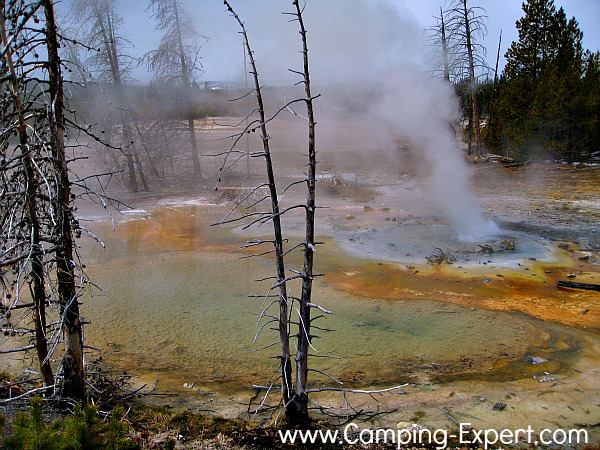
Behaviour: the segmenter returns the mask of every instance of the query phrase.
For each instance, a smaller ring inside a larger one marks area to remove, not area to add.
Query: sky
[[[424,30],[433,26],[444,0],[307,0],[305,20],[309,35],[309,46],[311,58],[321,82],[373,79],[383,67],[396,67],[405,65],[424,66],[429,62]],[[245,22],[263,77],[273,82],[286,81],[290,76],[289,69],[298,68],[299,61],[297,28],[282,12],[291,10],[291,0],[231,0],[232,5]],[[198,32],[207,38],[203,43],[202,56],[203,73],[198,77],[199,81],[241,81],[244,77],[242,42],[237,24],[226,12],[222,0],[181,0],[185,9],[192,18]],[[471,0],[471,6],[479,6],[485,9],[487,34],[482,43],[487,49],[487,62],[492,68],[495,64],[500,29],[502,33],[500,71],[504,66],[504,55],[513,40],[519,40],[515,23],[523,14],[521,0]],[[117,0],[118,10],[124,21],[124,33],[134,46],[127,51],[137,56],[157,47],[159,37],[150,14],[146,12],[147,0]],[[564,8],[568,18],[575,16],[584,35],[583,42],[584,49],[600,50],[600,0],[555,0],[555,6]],[[143,66],[133,72],[134,79],[146,83],[150,77]],[[63,0],[59,6],[59,14],[68,11],[70,0]]]
[[[487,16],[485,22],[488,32],[484,42],[488,51],[489,63],[494,65],[496,56],[500,31],[502,30],[501,68],[505,65],[503,56],[512,41],[518,41],[518,33],[515,25],[516,21],[524,15],[522,8],[522,0],[469,0],[470,5],[483,7]],[[579,23],[579,27],[583,32],[583,48],[595,51],[600,50],[600,0],[553,0],[557,8],[563,7],[568,18],[575,17]],[[389,0],[389,3],[398,5],[406,4],[420,22],[424,24],[432,24],[432,11],[439,11],[439,7],[444,4],[442,0]]]

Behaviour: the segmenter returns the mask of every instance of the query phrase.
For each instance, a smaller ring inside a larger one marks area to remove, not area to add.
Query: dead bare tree
[[[61,397],[82,401],[86,399],[83,335],[83,321],[79,309],[79,299],[83,290],[88,284],[74,242],[85,230],[74,215],[73,201],[81,194],[101,198],[86,185],[86,178],[80,180],[70,171],[66,140],[66,129],[77,130],[77,122],[66,118],[62,68],[59,53],[60,43],[52,0],[6,2],[1,0],[0,32],[3,50],[0,80],[2,109],[0,141],[0,229],[1,250],[0,257],[0,284],[2,288],[0,311],[4,335],[25,338],[31,334],[34,344],[5,349],[3,344],[1,352],[20,352],[35,348],[44,392],[54,388]],[[52,364],[56,349],[62,342],[65,346],[54,376]],[[33,329],[26,317],[32,313]]]
[[[34,15],[41,5],[27,9],[7,8],[6,2],[2,0],[0,15],[0,35],[3,48],[3,60],[6,71],[3,77],[3,93],[8,94],[8,101],[3,104],[3,120],[2,129],[4,139],[12,131],[18,133],[18,147],[12,155],[7,154],[8,144],[3,138],[2,173],[2,221],[3,237],[2,272],[11,264],[19,272],[26,269],[25,262],[29,258],[29,275],[35,333],[35,345],[43,386],[48,387],[54,385],[54,375],[49,359],[48,343],[46,337],[46,275],[44,271],[43,254],[44,250],[41,234],[41,224],[38,216],[37,193],[39,182],[39,175],[34,165],[35,159],[27,130],[26,113],[23,97],[22,77],[18,74],[13,59],[13,52],[23,44],[16,39],[22,24],[11,31],[11,42],[9,42],[7,30],[7,21],[14,23],[21,17]],[[6,318],[10,318],[9,306],[6,301],[12,298],[7,289],[8,280],[3,276],[2,283],[5,292],[4,296],[3,313]],[[8,211],[12,212],[21,204],[23,206],[21,226],[11,226],[18,215],[9,216]],[[26,259],[23,253],[15,252],[16,248],[30,246]],[[18,285],[19,281],[18,277],[11,284]],[[13,244],[7,249],[6,242]]]
[[[428,30],[431,34],[431,46],[437,50],[433,63],[433,72],[434,76],[439,76],[451,83],[451,75],[454,71],[454,67],[451,67],[451,62],[455,62],[452,56],[452,49],[448,40],[446,18],[443,10],[440,6],[440,16],[435,16],[436,24]]]
[[[148,191],[148,185],[137,149],[131,124],[131,109],[124,86],[127,69],[124,59],[131,60],[128,56],[122,54],[120,47],[126,41],[118,34],[118,29],[121,19],[114,10],[114,0],[75,0],[73,10],[77,21],[89,26],[81,40],[83,41],[88,49],[95,49],[91,57],[86,60],[96,74],[97,80],[104,81],[109,81],[114,89],[114,94],[111,101],[115,106],[119,114],[122,138],[121,143],[113,147],[121,149],[125,156],[128,176],[128,187],[131,192],[138,192],[139,188],[137,177],[138,173],[144,190]]]
[[[488,68],[484,61],[485,55],[485,47],[478,45],[475,41],[475,36],[484,37],[486,32],[484,21],[486,17],[482,8],[477,6],[473,7],[468,5],[468,0],[455,0],[450,9],[450,25],[451,33],[458,37],[461,47],[465,49],[469,83],[470,87],[470,120],[472,124],[469,135],[469,155],[471,152],[471,130],[474,130],[475,136],[475,159],[483,157],[481,140],[479,114],[477,104],[477,89],[476,66]]]
[[[442,70],[436,70],[442,73],[444,78],[455,84],[460,84],[464,79],[468,80],[469,90],[469,100],[468,113],[469,119],[468,154],[472,154],[472,139],[474,131],[476,159],[483,156],[481,143],[479,114],[477,103],[477,80],[479,74],[489,74],[489,69],[485,61],[486,49],[476,39],[485,37],[486,29],[484,22],[486,18],[483,8],[469,5],[467,0],[453,0],[447,10],[441,10],[437,25],[433,29],[433,44],[441,50]]]
[[[227,1],[225,0],[225,4],[240,26],[249,61],[254,82],[254,88],[257,104],[258,121],[247,122],[243,133],[238,136],[238,141],[245,134],[257,127],[260,129],[263,146],[263,154],[267,177],[267,185],[271,207],[271,211],[267,213],[265,218],[270,218],[273,224],[274,238],[273,242],[256,241],[250,242],[247,246],[256,246],[265,244],[272,244],[274,248],[276,267],[276,280],[270,288],[278,290],[278,296],[279,312],[278,316],[273,316],[269,322],[276,322],[278,326],[279,342],[281,347],[280,362],[280,374],[282,399],[284,406],[290,405],[294,394],[293,383],[293,374],[290,347],[289,316],[289,302],[287,290],[287,279],[284,256],[284,241],[281,224],[282,211],[280,207],[269,143],[270,137],[267,131],[267,121],[259,77],[253,53],[250,46],[246,29],[244,24]],[[266,315],[267,309],[262,312]]]
[[[59,42],[52,0],[43,0],[46,25],[46,44],[48,55],[48,92],[50,106],[47,118],[49,124],[51,152],[54,174],[56,178],[56,192],[52,206],[54,211],[56,223],[54,235],[56,240],[56,263],[58,298],[60,308],[62,331],[65,342],[65,352],[62,362],[63,381],[61,396],[78,400],[85,400],[85,372],[83,354],[83,324],[80,316],[77,286],[76,270],[74,250],[74,229],[76,225],[71,206],[72,197],[65,146],[65,129],[63,81],[59,53]]]
[[[278,333],[280,372],[278,379],[281,383],[282,403],[287,425],[308,424],[310,420],[308,395],[310,391],[308,380],[309,366],[308,360],[313,337],[311,333],[311,310],[316,307],[325,314],[331,313],[311,301],[313,279],[320,275],[313,272],[314,253],[319,242],[315,242],[316,180],[316,149],[313,98],[311,92],[306,31],[298,1],[294,1],[295,12],[290,13],[299,24],[302,42],[303,70],[296,72],[303,77],[300,83],[304,85],[304,97],[293,100],[282,107],[270,118],[266,117],[257,68],[244,24],[236,14],[227,0],[226,6],[241,28],[254,82],[254,92],[257,102],[258,119],[246,122],[243,132],[235,135],[235,143],[227,154],[240,153],[236,161],[242,160],[246,153],[235,150],[235,144],[251,131],[260,130],[263,147],[262,152],[251,153],[251,156],[264,158],[267,175],[267,182],[256,187],[236,204],[235,208],[264,186],[268,189],[268,194],[252,204],[256,205],[265,200],[270,199],[270,211],[244,214],[240,217],[231,219],[227,217],[223,222],[251,219],[249,224],[272,222],[274,233],[274,240],[257,240],[249,242],[246,247],[254,247],[266,244],[273,245],[273,250],[255,254],[257,256],[275,252],[276,274],[267,294],[265,304],[259,318],[260,332],[274,322]],[[269,122],[296,103],[305,103],[308,128],[308,169],[304,178],[289,185],[284,189],[284,193],[294,185],[306,184],[306,203],[281,208],[282,194],[278,196],[267,127]],[[286,249],[282,230],[281,219],[287,213],[298,208],[305,211],[305,237],[303,241]],[[286,271],[285,256],[295,249],[304,249],[303,271],[292,270],[289,276]],[[299,296],[288,295],[288,284],[294,280],[301,280],[301,292]],[[296,353],[292,354],[290,349],[292,337],[296,340]],[[278,314],[270,314],[270,307],[278,305]],[[221,172],[230,166],[225,158]],[[292,334],[291,326],[298,326],[298,331]],[[271,385],[267,390],[268,395]]]
[[[201,176],[201,167],[198,152],[197,138],[195,128],[195,114],[192,102],[192,83],[202,68],[200,61],[200,41],[204,38],[196,32],[189,18],[185,13],[179,0],[150,0],[148,8],[153,10],[153,16],[156,21],[156,29],[164,33],[158,48],[146,55],[150,69],[154,72],[156,77],[164,81],[179,80],[178,84],[185,107],[185,114],[187,118],[187,125],[190,141],[191,153],[194,175],[197,178]]]
[[[313,272],[314,260],[314,255],[316,251],[315,232],[316,192],[316,169],[317,165],[316,150],[315,122],[310,80],[307,35],[300,6],[298,0],[294,0],[293,4],[296,8],[295,17],[299,25],[302,43],[303,67],[301,74],[305,90],[305,101],[308,125],[308,160],[307,164],[308,172],[306,180],[307,190],[305,212],[305,221],[304,264],[302,276],[302,289],[299,303],[298,346],[296,356],[296,380],[295,393],[292,401],[294,406],[289,415],[297,422],[308,422],[308,396],[309,392],[308,379],[308,360],[312,337],[310,329],[311,325],[311,309],[318,306],[311,303],[313,279],[318,275]]]

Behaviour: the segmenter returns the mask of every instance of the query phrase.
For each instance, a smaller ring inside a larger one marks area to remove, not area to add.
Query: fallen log
[[[563,281],[561,280],[557,282],[557,286],[559,287],[577,289],[587,290],[591,290],[600,292],[600,284],[585,283],[569,281]]]

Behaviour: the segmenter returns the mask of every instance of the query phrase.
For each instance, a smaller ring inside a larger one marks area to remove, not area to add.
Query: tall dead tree
[[[296,359],[296,378],[295,393],[292,400],[294,407],[289,414],[298,422],[305,422],[309,421],[308,410],[308,396],[309,392],[308,379],[308,359],[312,339],[311,330],[311,309],[316,306],[311,302],[313,281],[315,276],[313,271],[315,246],[316,179],[316,169],[317,165],[316,150],[315,122],[310,80],[307,35],[300,6],[298,0],[293,1],[296,11],[295,15],[299,25],[302,43],[303,67],[301,74],[305,90],[305,98],[308,126],[307,168],[308,172],[306,180],[307,190],[305,212],[305,221],[304,264],[302,276],[302,288],[299,307],[298,344]]]
[[[203,39],[195,30],[189,18],[182,9],[180,0],[150,0],[148,9],[153,10],[153,16],[156,21],[156,30],[164,32],[157,50],[148,53],[146,57],[150,68],[158,79],[165,80],[177,80],[183,100],[191,149],[191,159],[195,178],[201,177],[201,166],[198,151],[197,138],[195,128],[195,113],[192,98],[192,83],[197,75],[202,69],[200,62],[200,40]]]
[[[468,0],[453,0],[449,8],[441,13],[444,33],[439,37],[440,45],[446,49],[445,53],[449,58],[448,68],[450,66],[449,79],[454,83],[459,83],[466,79],[469,87],[469,97],[468,115],[469,119],[468,154],[472,154],[472,138],[474,133],[475,143],[475,154],[477,159],[483,157],[481,141],[479,112],[477,102],[477,81],[479,73],[488,73],[489,69],[485,61],[485,47],[478,43],[476,37],[483,38],[486,33],[484,10],[480,7],[468,5]]]
[[[444,79],[450,82],[450,72],[449,51],[447,38],[446,33],[446,26],[444,17],[442,9],[440,7],[440,27],[441,39],[442,51],[443,71],[443,75]]]
[[[115,13],[113,0],[74,0],[74,11],[76,20],[88,27],[82,40],[89,49],[96,49],[87,61],[90,66],[90,72],[95,72],[98,81],[107,81],[112,84],[114,91],[113,101],[117,109],[120,121],[122,137],[121,144],[117,145],[125,155],[128,178],[128,189],[132,192],[139,192],[137,177],[138,173],[144,190],[148,190],[147,182],[141,166],[141,162],[137,150],[131,123],[131,111],[125,87],[124,75],[127,71],[123,62],[126,56],[121,54],[120,46],[125,41],[118,33],[117,28],[121,22],[120,17]]]
[[[482,157],[479,115],[477,105],[476,82],[475,73],[472,38],[471,30],[472,26],[470,18],[469,10],[467,6],[467,0],[462,0],[462,8],[464,23],[465,37],[469,68],[469,80],[471,92],[471,108],[472,120],[475,132],[476,158]]]
[[[42,242],[40,217],[38,217],[37,192],[39,181],[39,176],[34,165],[34,146],[30,144],[27,128],[25,105],[22,97],[24,88],[21,83],[21,77],[17,72],[13,59],[13,51],[21,45],[19,38],[20,29],[11,29],[11,41],[9,42],[7,30],[7,12],[12,23],[25,16],[33,16],[39,7],[28,10],[7,7],[6,0],[1,1],[0,21],[0,34],[3,50],[4,73],[3,92],[7,89],[8,99],[3,106],[3,119],[2,130],[5,135],[14,130],[18,136],[18,151],[10,157],[7,153],[8,146],[3,138],[2,167],[2,197],[0,201],[2,205],[2,243],[14,242],[14,246],[29,245],[29,275],[35,333],[35,347],[43,385],[47,387],[54,385],[54,374],[49,360],[48,342],[46,336],[46,277],[43,258],[44,247]],[[3,245],[2,272],[10,265],[24,262],[27,260],[18,256],[10,257],[10,249]],[[13,226],[12,218],[6,214],[21,203],[25,205],[22,226]],[[10,305],[4,303],[2,312],[6,315],[10,314]],[[3,278],[3,292],[7,287],[7,280]],[[5,299],[10,300],[13,296],[5,293]],[[11,191],[16,201],[7,196]],[[6,164],[12,159],[16,165]],[[21,196],[14,195],[21,190]]]
[[[62,363],[63,380],[61,396],[78,400],[85,400],[85,372],[83,354],[83,325],[80,315],[75,271],[74,244],[73,228],[76,222],[73,216],[71,204],[72,198],[65,144],[64,90],[59,53],[59,42],[52,0],[43,0],[46,23],[46,40],[48,56],[48,94],[51,107],[48,113],[51,141],[51,151],[56,187],[53,207],[56,220],[55,232],[56,244],[56,260],[58,299],[62,321],[62,332],[65,342],[65,352]]]
[[[433,16],[436,20],[436,24],[428,30],[431,34],[430,38],[431,44],[435,51],[433,61],[432,60],[433,66],[432,71],[435,76],[440,76],[449,82],[452,82],[454,78],[454,69],[451,65],[455,60],[452,54],[453,49],[447,35],[448,32],[445,14],[440,6],[440,16]]]
[[[267,178],[266,182],[254,188],[237,202],[234,211],[263,187],[268,188],[268,195],[249,205],[255,207],[266,200],[270,201],[270,210],[250,213],[231,219],[227,216],[222,223],[251,219],[247,227],[257,223],[273,222],[274,240],[252,240],[244,247],[249,248],[265,245],[272,245],[274,249],[252,255],[257,256],[274,253],[276,265],[276,275],[267,279],[274,279],[266,296],[266,304],[263,308],[258,321],[260,327],[257,336],[270,324],[277,323],[280,369],[278,379],[281,385],[281,402],[288,427],[309,424],[309,356],[312,345],[311,323],[318,318],[311,318],[311,310],[317,308],[325,314],[331,313],[312,302],[312,282],[319,274],[313,274],[314,251],[318,244],[315,239],[316,183],[316,157],[315,124],[309,70],[306,31],[298,1],[294,1],[295,13],[290,13],[299,24],[302,41],[303,70],[295,72],[303,77],[300,83],[304,85],[304,96],[287,103],[270,118],[266,117],[257,67],[244,24],[234,11],[227,0],[224,1],[228,9],[240,26],[254,82],[254,93],[256,97],[258,118],[252,121],[244,120],[245,125],[242,132],[234,136],[235,142],[225,157],[221,171],[222,177],[230,165],[226,160],[234,153],[242,154],[234,160],[239,161],[246,157],[246,152],[236,150],[236,144],[251,131],[260,130],[263,147],[261,152],[251,152],[250,156],[264,158]],[[308,168],[305,178],[288,185],[280,196],[277,191],[267,124],[283,111],[288,110],[295,103],[302,103],[306,105],[308,129]],[[285,214],[299,209],[304,211],[305,233],[304,240],[286,249],[285,245],[288,241],[283,237],[282,220]],[[306,185],[306,203],[282,207],[281,202],[284,193],[294,186],[302,184]],[[304,254],[303,271],[291,270],[289,275],[286,271],[285,257],[294,250],[302,248]],[[287,293],[293,280],[301,280],[300,296],[293,296]],[[295,339],[296,354],[291,353],[291,339]],[[270,308],[278,305],[278,314],[271,313]],[[267,397],[273,385],[266,387]],[[294,326],[298,327],[297,332],[291,332]]]
[[[237,21],[240,27],[248,57],[254,82],[254,91],[257,103],[258,123],[261,134],[269,195],[271,206],[271,213],[274,237],[273,243],[276,265],[276,282],[273,286],[278,292],[279,314],[277,318],[279,337],[281,347],[280,364],[282,401],[284,405],[289,405],[293,396],[293,374],[290,348],[289,323],[289,302],[287,288],[287,281],[284,256],[284,241],[281,223],[282,216],[279,203],[279,199],[274,172],[270,146],[270,136],[267,130],[267,122],[259,78],[253,51],[250,46],[246,29],[244,24],[226,0],[225,1],[229,11]],[[251,130],[250,125],[246,125],[245,133]],[[262,242],[255,242],[251,243],[259,246]],[[257,126],[254,121],[252,126]]]
[[[52,0],[40,0],[36,2],[3,2],[0,29],[3,47],[2,63],[2,132],[0,136],[0,202],[2,206],[0,225],[2,248],[0,259],[0,282],[3,293],[0,308],[5,335],[33,335],[43,384],[49,388],[59,385],[61,397],[85,401],[85,375],[83,353],[83,323],[79,310],[79,298],[86,281],[83,277],[74,244],[76,237],[82,230],[73,214],[72,202],[75,197],[70,188],[75,183],[70,177],[65,141],[66,124],[61,62],[58,52],[59,41]],[[51,359],[60,342],[64,342],[64,351],[54,380]],[[34,329],[30,330],[25,317],[12,315],[32,309]],[[48,305],[58,306],[58,316],[48,321]],[[24,351],[31,347],[26,346],[6,351]],[[24,288],[23,283],[29,284],[29,293]],[[15,135],[19,138],[16,142],[10,138]]]

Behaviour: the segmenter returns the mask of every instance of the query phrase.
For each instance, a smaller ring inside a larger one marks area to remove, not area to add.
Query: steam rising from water
[[[465,240],[479,240],[495,232],[497,227],[483,217],[471,192],[468,169],[448,125],[458,117],[458,103],[451,86],[429,76],[427,64],[431,57],[423,28],[405,6],[409,0],[312,0],[307,2],[304,16],[307,27],[311,74],[316,92],[323,91],[324,95],[317,102],[317,119],[330,113],[338,116],[342,113],[354,114],[382,125],[371,131],[380,142],[384,138],[389,139],[388,149],[394,149],[396,137],[407,137],[417,151],[413,153],[428,170],[430,178],[426,183],[433,199],[441,206],[452,225]],[[252,2],[233,0],[234,7],[246,23],[263,83],[268,85],[297,83],[298,77],[289,70],[302,68],[297,24],[281,12],[291,10],[291,1],[269,0]],[[183,4],[190,14],[199,31],[210,38],[202,48],[203,62],[206,72],[200,80],[243,80],[248,70],[242,63],[242,50],[238,27],[225,11],[221,2],[202,2],[184,0]],[[389,154],[377,154],[369,158],[387,158]],[[148,36],[149,42],[157,38],[155,33]],[[320,128],[321,137],[329,131]],[[328,89],[343,85],[344,89]],[[284,99],[275,99],[280,106]],[[134,26],[136,21],[130,20],[130,26]],[[373,151],[372,145],[364,151]]]
[[[427,44],[423,28],[407,10],[402,1],[391,2],[382,0],[359,0],[349,3],[343,0],[308,1],[304,15],[307,26],[311,73],[315,86],[325,88],[323,97],[318,100],[317,115],[357,115],[377,125],[369,132],[389,138],[388,149],[395,149],[398,136],[410,139],[420,165],[428,166],[429,180],[425,183],[433,200],[440,205],[449,221],[463,240],[476,241],[491,237],[498,229],[494,223],[484,218],[470,189],[470,178],[468,169],[450,126],[459,115],[458,102],[451,85],[428,74],[431,49]],[[275,3],[268,1],[253,6],[248,22],[252,40],[263,79],[280,80],[292,76],[288,69],[298,69],[300,62],[296,23],[273,19],[266,28],[263,23],[278,9]],[[370,158],[387,158],[389,154],[371,154]],[[370,152],[375,150],[371,146],[364,149]]]
[[[400,136],[408,138],[416,151],[412,156],[419,159],[418,163],[429,167],[429,178],[426,182],[432,199],[439,205],[461,239],[467,241],[479,241],[492,237],[499,229],[492,221],[485,219],[470,188],[470,174],[462,153],[458,148],[456,138],[450,126],[459,116],[458,101],[451,84],[428,75],[425,62],[431,50],[425,45],[422,32],[410,15],[400,13],[381,2],[364,1],[351,8],[335,8],[336,23],[328,23],[328,33],[323,33],[321,27],[323,19],[314,18],[317,38],[311,43],[317,47],[315,54],[321,55],[320,48],[329,49],[326,66],[323,58],[317,58],[313,65],[316,76],[331,75],[335,67],[345,69],[335,79],[346,82],[350,79],[355,82],[354,96],[361,95],[360,91],[372,89],[359,112],[384,125],[384,130],[372,130],[376,133],[386,133],[390,139],[389,149],[396,147],[395,139]]]
[[[499,230],[496,224],[484,217],[470,188],[470,174],[462,153],[457,147],[456,139],[450,125],[454,122],[458,112],[457,102],[452,87],[444,81],[428,77],[414,70],[404,69],[387,78],[381,86],[383,91],[379,98],[371,107],[372,113],[397,133],[408,138],[419,151],[412,154],[431,168],[427,185],[433,198],[442,209],[461,239],[467,241],[480,241],[494,236]]]

